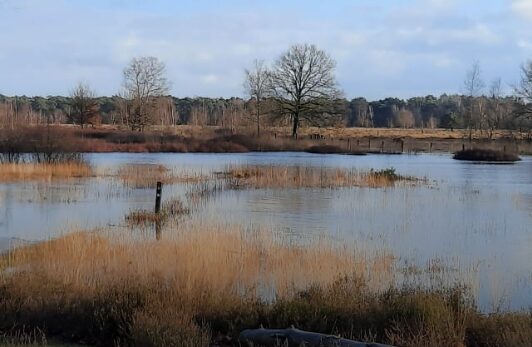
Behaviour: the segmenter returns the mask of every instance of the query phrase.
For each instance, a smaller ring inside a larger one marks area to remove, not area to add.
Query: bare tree
[[[154,57],[141,57],[139,58],[133,58],[127,67],[123,70],[124,80],[123,85],[126,92],[131,103],[130,109],[129,123],[132,129],[142,131],[145,126],[151,122],[150,114],[155,98],[167,94],[169,89],[169,83],[165,75],[166,71],[165,64]]]
[[[69,121],[75,124],[79,124],[82,129],[87,124],[95,124],[99,118],[99,106],[95,98],[96,94],[86,83],[80,82],[72,91],[70,95],[72,100],[71,105],[71,109],[67,117]]]
[[[502,97],[503,92],[502,87],[502,82],[500,78],[495,78],[491,83],[489,89],[489,93],[488,110],[486,113],[486,119],[488,130],[488,136],[491,140],[494,130],[500,128],[501,123],[505,117],[507,109],[504,104]]]
[[[292,136],[296,137],[302,119],[310,124],[319,126],[342,114],[343,106],[340,101],[341,93],[338,89],[334,74],[335,62],[327,53],[319,49],[314,45],[303,44],[305,45],[294,45],[276,61],[269,75],[271,96],[276,100],[280,116],[290,118],[292,125]]]
[[[414,127],[415,123],[415,119],[413,114],[410,110],[404,109],[402,109],[396,113],[396,121],[398,126],[404,128],[410,128]]]
[[[516,115],[520,118],[527,120],[532,120],[532,59],[522,66],[521,79],[519,85],[515,88],[515,92],[520,102],[520,104],[516,111]]]
[[[482,81],[480,64],[477,60],[467,72],[466,77],[464,81],[464,87],[466,95],[468,99],[468,108],[466,113],[464,117],[466,126],[469,131],[469,139],[471,142],[472,136],[473,126],[476,119],[475,118],[476,99],[481,93],[485,86],[483,79]]]
[[[260,136],[260,130],[261,118],[264,114],[263,110],[264,110],[263,106],[264,100],[267,95],[269,84],[269,74],[264,62],[261,60],[255,60],[252,70],[245,69],[245,74],[244,89],[247,95],[252,99],[254,108],[253,119],[256,124],[257,132],[257,136]]]

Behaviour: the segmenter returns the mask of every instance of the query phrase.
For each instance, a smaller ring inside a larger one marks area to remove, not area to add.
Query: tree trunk
[[[257,99],[257,104],[256,109],[257,111],[256,115],[257,129],[257,137],[260,137],[260,109],[259,102]]]
[[[294,115],[293,124],[292,133],[292,137],[295,138],[297,137],[297,132],[299,124],[299,113],[295,113]]]

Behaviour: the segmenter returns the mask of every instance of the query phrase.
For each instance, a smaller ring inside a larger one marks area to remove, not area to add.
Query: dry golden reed
[[[261,291],[273,293],[280,298],[313,284],[327,284],[342,276],[355,274],[362,276],[367,273],[391,271],[393,258],[386,254],[376,259],[364,256],[357,256],[354,251],[344,247],[334,246],[328,241],[315,241],[303,246],[287,246],[267,232],[247,232],[237,227],[213,226],[176,233],[160,242],[154,241],[141,242],[107,237],[99,233],[79,232],[46,242],[14,249],[8,255],[7,266],[13,269],[22,269],[29,274],[36,273],[54,282],[64,283],[83,291],[89,291],[133,279],[138,283],[146,285],[161,280],[181,295],[193,297],[206,291],[223,295],[259,295]]]
[[[229,166],[224,173],[225,178],[230,180],[230,185],[235,188],[333,188],[356,187],[369,187],[373,188],[394,186],[397,182],[413,182],[417,180],[409,177],[404,177],[394,174],[383,174],[371,171],[365,172],[352,169],[317,167],[291,166],[271,166]]]
[[[187,183],[196,183],[206,180],[206,177],[199,173],[183,173],[177,174],[163,165],[157,164],[127,164],[118,168],[117,175],[123,182],[127,186],[138,188],[154,188],[157,182],[161,182],[164,184]]]
[[[173,346],[211,346],[217,344],[220,336],[235,342],[240,330],[261,325],[285,327],[294,324],[303,329],[410,347],[428,346],[530,346],[532,316],[522,313],[483,315],[468,303],[466,295],[460,288],[446,290],[392,289],[393,279],[385,284],[387,274],[393,271],[394,259],[388,255],[365,257],[349,248],[336,246],[325,240],[318,239],[303,246],[289,245],[270,232],[252,231],[220,225],[205,226],[195,225],[167,235],[160,242],[134,239],[113,234],[79,232],[43,243],[12,249],[0,262],[0,344],[2,344],[2,326],[8,339],[27,331],[42,331],[43,338],[60,337],[90,345]],[[374,276],[384,275],[374,281],[389,289],[379,292],[372,288],[368,273]]]
[[[46,180],[72,178],[87,177],[94,175],[94,173],[90,165],[84,162],[72,161],[73,162],[51,163],[4,163],[0,164],[0,182],[7,182],[33,180]]]

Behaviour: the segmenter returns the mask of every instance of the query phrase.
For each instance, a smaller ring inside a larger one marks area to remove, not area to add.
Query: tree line
[[[483,132],[490,138],[496,129],[518,129],[528,131],[532,128],[532,60],[522,66],[521,80],[510,95],[504,94],[501,79],[496,79],[488,84],[483,80],[480,65],[475,62],[465,76],[462,94],[414,97],[409,99],[387,98],[381,100],[369,101],[362,97],[349,100],[344,97],[335,79],[335,62],[327,53],[312,45],[293,45],[270,65],[257,59],[250,68],[244,71],[243,88],[247,98],[178,98],[168,95],[170,83],[166,77],[165,64],[155,57],[141,57],[132,59],[123,72],[123,89],[112,97],[98,97],[88,84],[79,83],[68,96],[29,97],[23,96],[8,97],[0,94],[0,127],[12,127],[18,124],[69,123],[83,127],[104,124],[124,125],[134,130],[141,130],[150,125],[173,126],[177,125],[218,126],[233,129],[246,126],[255,128],[258,135],[262,126],[290,126],[295,137],[300,126],[438,128],[454,129],[459,128]]]

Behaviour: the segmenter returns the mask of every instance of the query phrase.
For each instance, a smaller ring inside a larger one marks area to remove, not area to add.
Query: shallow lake
[[[230,164],[271,165],[292,165],[355,168],[361,170],[395,168],[398,174],[428,178],[429,184],[383,188],[306,189],[257,189],[224,191],[209,198],[192,218],[221,223],[233,223],[252,228],[267,228],[286,235],[287,239],[296,242],[325,235],[339,243],[352,244],[372,252],[387,251],[395,257],[399,271],[398,278],[404,283],[428,282],[441,275],[438,281],[463,281],[471,287],[481,308],[486,311],[497,309],[526,309],[532,306],[532,157],[524,157],[522,161],[512,165],[496,165],[459,162],[443,154],[350,156],[297,153],[189,154],[91,154],[86,156],[98,170],[109,170],[125,164],[161,164],[169,168],[206,174],[222,170]],[[154,189],[139,189],[118,184],[116,178],[96,177],[81,180],[0,184],[0,249],[9,247],[11,240],[38,241],[72,231],[96,228],[124,227],[124,216],[131,210],[154,208]],[[184,198],[187,188],[183,185],[164,186],[163,199]],[[427,268],[433,269],[422,276],[410,276]]]

